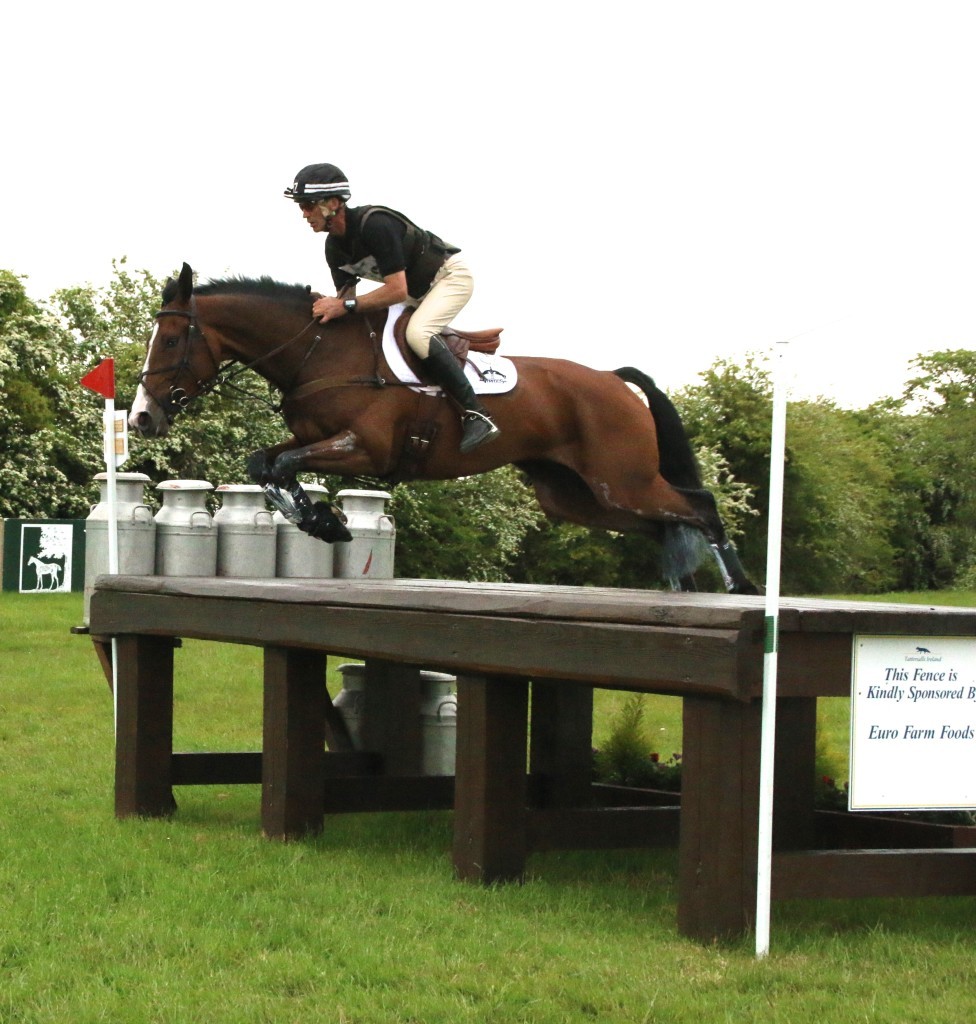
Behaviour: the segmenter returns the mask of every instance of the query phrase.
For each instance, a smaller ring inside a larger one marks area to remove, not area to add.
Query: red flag
[[[104,397],[114,399],[115,391],[114,358],[104,358],[98,366],[81,379],[80,384],[100,394]]]

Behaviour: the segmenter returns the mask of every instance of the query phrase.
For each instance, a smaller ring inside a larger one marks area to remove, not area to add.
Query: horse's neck
[[[308,344],[316,332],[310,324],[311,319],[285,315],[273,307],[255,310],[236,305],[212,311],[213,321],[220,335],[220,350],[217,356],[220,363],[232,361],[251,368],[276,386],[282,387],[298,369]]]
[[[258,322],[249,325],[232,339],[233,350],[227,355],[244,365],[248,365],[280,389],[292,388],[298,380],[308,380],[318,375],[361,374],[373,371],[375,362],[369,329],[360,318],[338,320],[323,324],[287,317],[262,325]]]

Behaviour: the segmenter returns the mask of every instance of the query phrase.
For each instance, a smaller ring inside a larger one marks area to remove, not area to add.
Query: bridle
[[[186,319],[187,327],[178,340],[179,352],[175,363],[151,370],[147,367],[140,372],[137,381],[162,409],[170,423],[177,413],[185,409],[194,395],[189,394],[185,388],[178,386],[177,382],[182,374],[191,370],[190,356],[193,343],[198,339],[202,340],[214,371],[212,377],[196,379],[196,394],[207,394],[216,387],[220,371],[220,367],[197,320],[192,301],[190,310],[172,309],[163,309],[157,312],[155,318],[158,323],[163,317],[181,317]],[[163,396],[158,395],[149,384],[149,377],[170,374],[167,393]]]
[[[170,423],[178,412],[185,410],[192,399],[212,393],[219,387],[229,387],[255,400],[266,402],[261,396],[251,394],[233,382],[236,377],[282,351],[302,338],[317,321],[314,317],[296,335],[250,362],[231,369],[238,360],[230,360],[221,365],[216,357],[197,318],[195,302],[191,297],[189,310],[175,309],[161,309],[154,315],[157,322],[164,317],[181,317],[187,319],[187,328],[179,338],[180,352],[176,362],[153,370],[145,369],[138,375],[137,381],[162,409]],[[190,356],[193,343],[199,340],[203,343],[214,373],[207,377],[199,377],[195,382],[196,391],[192,395],[177,384],[181,374],[191,370]],[[148,377],[170,373],[168,391],[164,397],[158,396],[148,384]],[[296,380],[321,338],[317,334],[308,349],[296,374]],[[277,412],[281,407],[267,401],[267,404]]]

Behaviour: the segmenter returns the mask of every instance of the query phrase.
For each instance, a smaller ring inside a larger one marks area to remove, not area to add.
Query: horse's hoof
[[[330,543],[337,542],[352,541],[352,535],[343,522],[330,505],[322,501],[316,501],[312,507],[312,513],[297,525],[299,529],[313,537]]]
[[[745,583],[733,586],[729,592],[734,595],[761,596],[765,594],[764,588],[753,583],[747,580]]]

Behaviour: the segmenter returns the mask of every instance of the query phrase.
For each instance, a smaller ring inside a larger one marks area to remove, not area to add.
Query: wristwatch
[[[358,303],[355,298],[345,299],[343,303],[344,307],[347,313],[354,313],[357,311]]]

